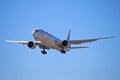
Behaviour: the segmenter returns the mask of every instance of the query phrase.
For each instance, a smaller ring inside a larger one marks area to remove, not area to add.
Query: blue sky
[[[0,44],[0,80],[120,80],[120,27],[120,0],[0,0],[0,35],[1,33]],[[69,29],[72,29],[71,39],[78,39],[93,38],[111,36],[117,36],[113,39],[103,40],[99,41],[88,44],[83,44],[80,46],[90,46],[86,49],[82,49],[72,50],[65,55],[63,55],[59,52],[55,50],[49,50],[47,55],[42,55],[38,47],[32,50],[25,46],[17,44],[11,43],[6,43],[5,41],[6,39],[15,40],[34,40],[32,36],[32,30],[35,28],[39,28],[43,29],[61,39],[66,39],[67,34]]]

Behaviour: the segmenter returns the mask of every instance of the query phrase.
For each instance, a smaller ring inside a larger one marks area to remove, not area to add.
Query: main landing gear
[[[42,50],[41,52],[42,54],[46,54],[48,53],[44,50]]]
[[[59,51],[63,54],[67,53],[64,51],[66,50],[64,50]]]
[[[43,55],[48,53],[43,49],[42,51],[41,49],[41,52]],[[65,50],[60,50],[61,53],[64,54],[66,53]]]

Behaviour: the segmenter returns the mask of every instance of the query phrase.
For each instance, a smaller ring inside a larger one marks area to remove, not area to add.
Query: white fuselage
[[[58,51],[62,50],[60,46],[56,45],[55,41],[56,42],[63,42],[61,40],[52,35],[48,33],[43,30],[39,29],[35,30],[33,30],[32,34],[35,39],[35,40],[43,42],[41,43],[44,44],[44,45],[53,49],[60,50]]]

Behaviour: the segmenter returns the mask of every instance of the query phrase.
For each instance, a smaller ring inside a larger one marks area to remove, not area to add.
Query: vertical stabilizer
[[[70,29],[67,37],[67,40],[69,43],[71,31]]]

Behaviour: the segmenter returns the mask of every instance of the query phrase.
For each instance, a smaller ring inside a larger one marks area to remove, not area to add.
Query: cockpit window
[[[35,32],[39,32],[39,30],[35,30]]]

